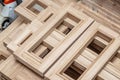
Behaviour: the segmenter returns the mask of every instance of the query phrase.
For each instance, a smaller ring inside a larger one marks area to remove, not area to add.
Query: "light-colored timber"
[[[120,0],[24,0],[20,5],[16,7],[15,11],[18,15],[17,19],[9,26],[4,31],[0,32],[0,80],[120,80]]]

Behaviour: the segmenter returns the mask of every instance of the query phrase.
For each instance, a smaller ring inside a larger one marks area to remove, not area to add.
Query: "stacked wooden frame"
[[[24,0],[24,2],[18,6],[15,10],[19,17],[4,31],[0,35],[0,80],[120,80],[120,43],[119,22],[114,18],[108,26],[109,21],[100,16],[99,13],[96,13],[89,8],[79,2],[75,0]],[[90,14],[88,16],[88,11]],[[92,15],[92,18],[89,16]],[[115,18],[112,13],[113,17]]]

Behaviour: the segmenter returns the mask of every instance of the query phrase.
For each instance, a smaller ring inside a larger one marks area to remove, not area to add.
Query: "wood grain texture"
[[[120,80],[120,14],[119,16],[120,10],[120,4],[119,0],[24,0],[20,5],[16,7],[15,11],[18,15],[17,19],[7,28],[4,31],[0,32],[0,80]]]

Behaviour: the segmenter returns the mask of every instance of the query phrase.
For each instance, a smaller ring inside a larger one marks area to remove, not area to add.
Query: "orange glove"
[[[8,4],[14,2],[16,0],[4,0],[4,4]]]

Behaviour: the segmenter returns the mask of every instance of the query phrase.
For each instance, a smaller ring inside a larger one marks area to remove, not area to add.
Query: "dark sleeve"
[[[22,0],[16,0],[18,6],[20,3],[22,3]]]
[[[4,7],[4,0],[0,0],[0,2]]]

